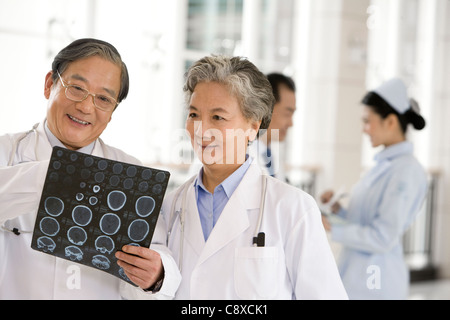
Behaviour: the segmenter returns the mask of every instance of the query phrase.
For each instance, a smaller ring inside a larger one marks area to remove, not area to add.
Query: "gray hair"
[[[242,57],[229,57],[212,55],[201,59],[194,63],[189,69],[186,74],[186,79],[184,87],[186,105],[189,106],[190,100],[195,88],[198,83],[207,82],[215,82],[223,84],[227,86],[231,94],[237,98],[239,102],[241,110],[245,118],[250,120],[261,121],[260,129],[267,129],[270,123],[275,100],[270,83],[264,74],[260,72],[254,64]]]
[[[109,43],[101,40],[87,38],[85,39],[80,39],[76,40],[60,51],[56,56],[52,64],[52,69],[53,73],[52,77],[54,82],[56,82],[58,78],[57,71],[61,74],[66,70],[70,63],[85,58],[95,56],[99,56],[119,66],[121,70],[121,77],[119,94],[117,100],[118,104],[128,95],[129,87],[129,76],[127,68],[116,48]]]

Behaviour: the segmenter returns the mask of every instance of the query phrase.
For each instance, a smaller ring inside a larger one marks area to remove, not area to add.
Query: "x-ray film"
[[[35,224],[31,246],[33,249],[110,273],[132,284],[118,264],[114,253],[125,245],[149,247],[170,176],[170,172],[101,158],[54,146],[48,169]]]

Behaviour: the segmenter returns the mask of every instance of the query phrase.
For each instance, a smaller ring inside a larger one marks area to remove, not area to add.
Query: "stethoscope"
[[[29,134],[34,133],[35,133],[35,150],[36,161],[40,161],[37,158],[37,153],[38,137],[37,128],[39,124],[40,123],[37,123],[29,130],[25,132],[17,138],[14,142],[10,157],[8,161],[7,166],[13,166],[14,160],[19,147],[20,142],[24,140]],[[0,226],[0,230],[7,232],[12,233],[18,236],[19,235],[23,233],[23,234],[32,233],[32,231],[28,231],[20,230],[17,228],[11,228],[13,229],[7,228],[4,224]]]
[[[40,123],[36,123],[29,131],[27,131],[17,138],[13,145],[12,151],[7,166],[11,166],[13,165],[16,153],[17,153],[20,142],[26,138],[29,134],[34,133],[35,133],[35,149],[36,161],[40,161],[37,158],[37,153],[38,137],[37,128],[39,124]]]
[[[37,123],[29,130],[20,135],[14,142],[10,157],[7,166],[13,166],[14,160],[16,155],[18,151],[19,145],[30,133],[35,133],[35,145],[34,149],[35,155],[35,161],[39,161],[38,156],[38,143],[39,135],[37,129],[40,123]],[[7,228],[4,224],[0,226],[0,230],[18,235],[23,234],[31,233],[34,231],[28,231],[20,230],[17,228]],[[107,149],[103,147],[103,141],[100,139],[98,139],[102,145],[102,149],[106,158],[107,158]]]
[[[180,225],[180,243],[179,266],[180,272],[182,271],[183,253],[184,235],[185,219],[186,203],[187,193],[190,185],[194,182],[198,175],[195,175],[186,182],[180,187],[176,193],[172,202],[171,209],[171,218],[169,222],[169,229],[167,235],[167,241],[166,245],[168,245],[168,241],[170,236],[177,217],[179,217]],[[261,199],[258,220],[255,228],[254,235],[252,239],[252,245],[255,247],[264,247],[265,243],[265,233],[261,231],[261,227],[263,216],[264,210],[268,176],[264,174],[260,176],[262,176],[262,180]],[[176,203],[182,191],[182,197],[181,206],[179,211],[175,211]]]

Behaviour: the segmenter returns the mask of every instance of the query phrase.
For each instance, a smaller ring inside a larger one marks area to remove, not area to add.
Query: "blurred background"
[[[406,259],[410,265],[413,285],[410,298],[435,298],[450,297],[450,234],[445,231],[450,225],[450,109],[450,0],[121,0],[0,0],[0,134],[25,131],[45,118],[47,106],[43,93],[45,75],[51,68],[51,62],[59,50],[77,38],[94,37],[110,42],[118,49],[130,72],[130,93],[113,115],[113,119],[102,136],[105,142],[138,157],[146,165],[166,168],[172,172],[171,189],[185,181],[194,156],[183,129],[186,116],[182,91],[184,73],[193,61],[212,53],[246,56],[265,73],[281,72],[294,78],[297,88],[297,111],[287,139],[280,149],[287,160],[287,173],[291,182],[316,197],[327,188],[350,190],[365,170],[371,166],[375,152],[362,132],[360,101],[366,92],[393,76],[402,78],[408,86],[409,95],[418,101],[427,123],[425,130],[416,133],[411,129],[408,139],[414,143],[416,156],[429,172],[430,192],[416,222],[404,239]],[[333,247],[337,256],[340,248]]]

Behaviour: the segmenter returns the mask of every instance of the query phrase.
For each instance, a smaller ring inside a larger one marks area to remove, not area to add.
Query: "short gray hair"
[[[262,121],[259,129],[267,129],[270,123],[275,100],[270,83],[265,75],[259,71],[257,67],[248,60],[242,57],[232,57],[213,55],[201,59],[194,63],[188,70],[186,74],[186,79],[184,87],[186,105],[189,106],[191,97],[197,84],[204,82],[215,82],[226,85],[230,91],[230,93],[238,99],[243,114],[246,119],[258,121]]]
[[[82,59],[94,56],[99,56],[117,65],[121,70],[121,79],[120,88],[117,100],[119,104],[128,95],[129,87],[129,76],[127,68],[116,48],[109,43],[101,40],[89,38],[79,39],[74,41],[60,51],[56,56],[52,64],[53,79],[56,83],[58,76],[57,71],[61,74],[65,71],[70,63]]]

